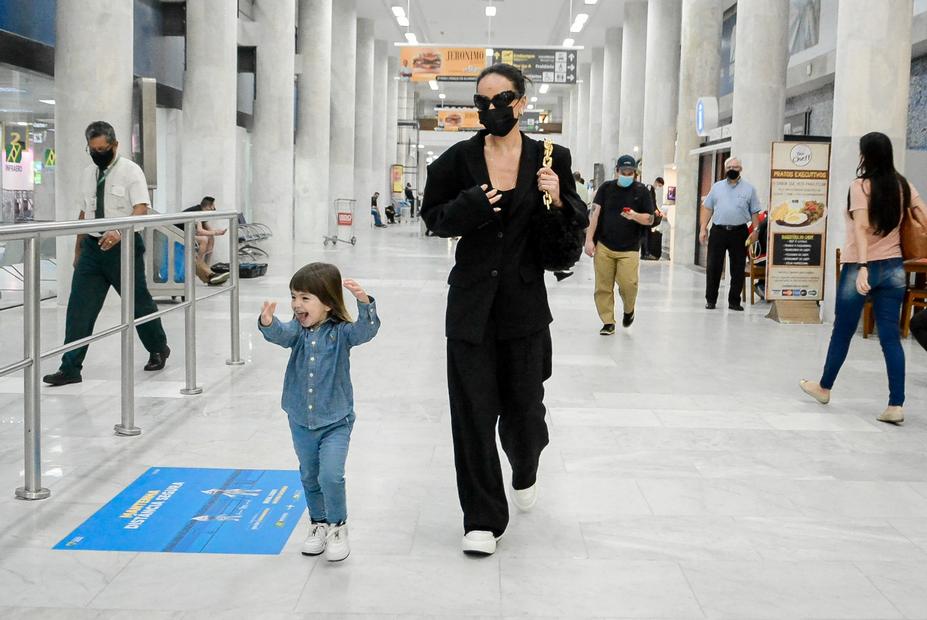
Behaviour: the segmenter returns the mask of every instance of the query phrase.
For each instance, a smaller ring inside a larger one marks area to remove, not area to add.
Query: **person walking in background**
[[[589,192],[586,186],[586,181],[582,177],[580,172],[576,170],[573,174],[576,186],[576,191],[579,196],[582,200],[584,204],[588,206],[589,202]]]
[[[821,403],[828,404],[835,381],[848,352],[851,339],[856,332],[862,310],[868,296],[872,300],[878,335],[888,374],[889,392],[888,407],[876,418],[882,422],[900,424],[904,421],[903,406],[905,398],[905,359],[900,339],[899,316],[907,284],[901,249],[900,225],[903,217],[915,217],[920,223],[927,223],[927,207],[915,188],[894,168],[892,141],[884,134],[872,131],[859,139],[860,161],[856,178],[850,185],[846,215],[846,239],[841,256],[841,269],[835,304],[835,319],[824,368],[819,382],[801,381],[800,388]]]
[[[370,211],[373,218],[375,227],[387,227],[383,224],[381,216],[379,212],[378,205],[379,192],[374,192],[371,198],[371,204]]]
[[[134,162],[118,155],[118,143],[113,126],[101,120],[90,124],[85,131],[88,152],[93,162],[82,173],[80,189],[82,198],[79,219],[100,219],[147,215],[149,206],[148,185],[142,169]],[[78,235],[75,249],[74,270],[66,316],[65,344],[90,336],[111,286],[121,295],[121,256],[117,248],[123,240],[118,230]],[[143,370],[154,371],[163,369],[170,352],[160,318],[135,327],[149,355],[149,360]],[[138,318],[159,311],[146,285],[143,239],[139,233],[135,233],[134,316]],[[82,364],[89,348],[85,346],[64,354],[58,371],[42,378],[45,383],[55,386],[82,382]]]
[[[652,226],[655,207],[650,193],[645,185],[637,181],[637,162],[631,155],[622,155],[617,160],[616,179],[604,183],[599,187],[593,200],[590,224],[586,232],[585,253],[594,259],[595,281],[594,298],[597,310],[603,325],[599,333],[604,336],[613,335],[615,331],[614,290],[616,282],[623,305],[623,326],[628,327],[634,322],[636,300],[638,288],[642,231]]]
[[[663,177],[656,177],[653,184],[648,186],[655,208],[654,215],[654,225],[645,228],[642,232],[641,247],[641,260],[659,260],[662,250],[662,234],[657,230],[657,226],[661,223],[663,214],[659,207],[662,200],[662,191],[665,184]]]
[[[742,165],[739,159],[730,156],[725,162],[725,179],[715,182],[701,206],[700,243],[708,245],[708,262],[706,270],[706,309],[715,309],[718,296],[725,255],[727,253],[729,260],[730,284],[728,292],[728,306],[730,310],[744,311],[740,301],[743,286],[748,241],[754,238],[748,230],[748,225],[752,220],[754,231],[758,228],[758,216],[762,209],[756,190],[752,185],[742,178]],[[711,233],[709,238],[708,223],[712,223]]]
[[[404,192],[406,200],[409,204],[410,208],[410,219],[414,219],[415,215],[416,198],[412,187],[411,183],[407,183]]]

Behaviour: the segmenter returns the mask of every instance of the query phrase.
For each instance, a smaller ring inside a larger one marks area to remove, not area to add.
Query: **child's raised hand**
[[[343,285],[356,299],[362,303],[370,303],[369,297],[361,286],[355,281],[351,279],[343,279]]]
[[[261,325],[268,327],[272,324],[274,315],[276,308],[276,302],[272,302],[264,301],[260,319]]]

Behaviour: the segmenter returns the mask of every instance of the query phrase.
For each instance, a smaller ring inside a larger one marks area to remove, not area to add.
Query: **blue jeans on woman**
[[[338,524],[346,522],[347,518],[345,483],[345,465],[355,417],[352,413],[343,419],[317,429],[310,429],[289,419],[293,443],[300,465],[300,472],[307,504],[312,522]]]
[[[906,276],[901,257],[869,262],[869,282],[871,289],[869,296],[872,300],[878,335],[886,364],[889,386],[889,406],[903,406],[904,400],[905,360],[900,338],[900,311],[906,289]],[[831,390],[848,352],[850,342],[856,331],[866,298],[857,291],[856,284],[859,268],[858,264],[845,264],[842,268],[836,299],[834,327],[820,384],[822,388]]]

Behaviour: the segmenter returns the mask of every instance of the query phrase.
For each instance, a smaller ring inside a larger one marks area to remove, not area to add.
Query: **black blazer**
[[[552,320],[538,254],[537,220],[545,211],[536,177],[542,161],[543,144],[524,135],[517,182],[502,213],[495,213],[480,185],[491,185],[483,151],[486,132],[482,131],[471,138],[455,144],[430,165],[420,213],[429,229],[441,237],[460,237],[456,251],[456,261],[448,279],[449,288],[446,321],[446,337],[476,343],[483,342],[488,321],[492,318],[495,338],[506,339],[523,337],[545,328]],[[555,211],[562,217],[574,218],[584,227],[589,225],[586,206],[576,192],[569,149],[554,145],[552,168],[560,180],[562,208]]]

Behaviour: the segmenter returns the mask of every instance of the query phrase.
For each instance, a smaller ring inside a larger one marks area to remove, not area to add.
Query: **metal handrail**
[[[136,216],[116,218],[21,224],[0,226],[0,241],[22,240],[24,244],[24,356],[22,360],[0,368],[0,377],[24,369],[24,486],[16,489],[16,498],[34,500],[50,497],[50,491],[41,486],[41,360],[73,350],[117,333],[121,334],[121,421],[113,428],[118,436],[136,436],[142,432],[135,424],[133,359],[134,355],[134,327],[178,310],[183,310],[185,315],[185,386],[180,392],[185,395],[201,394],[202,388],[196,385],[196,303],[226,292],[230,293],[230,333],[231,357],[225,362],[229,365],[243,365],[240,354],[238,238],[238,213],[233,211],[207,211],[192,213]],[[118,325],[43,353],[41,349],[40,278],[40,241],[44,238],[99,232],[115,229],[120,232],[121,320]],[[197,299],[195,292],[195,267],[192,252],[185,261],[184,302],[138,318],[134,317],[135,232],[149,227],[185,223],[184,244],[186,248],[194,248],[195,221],[228,219],[230,280],[228,286]]]

